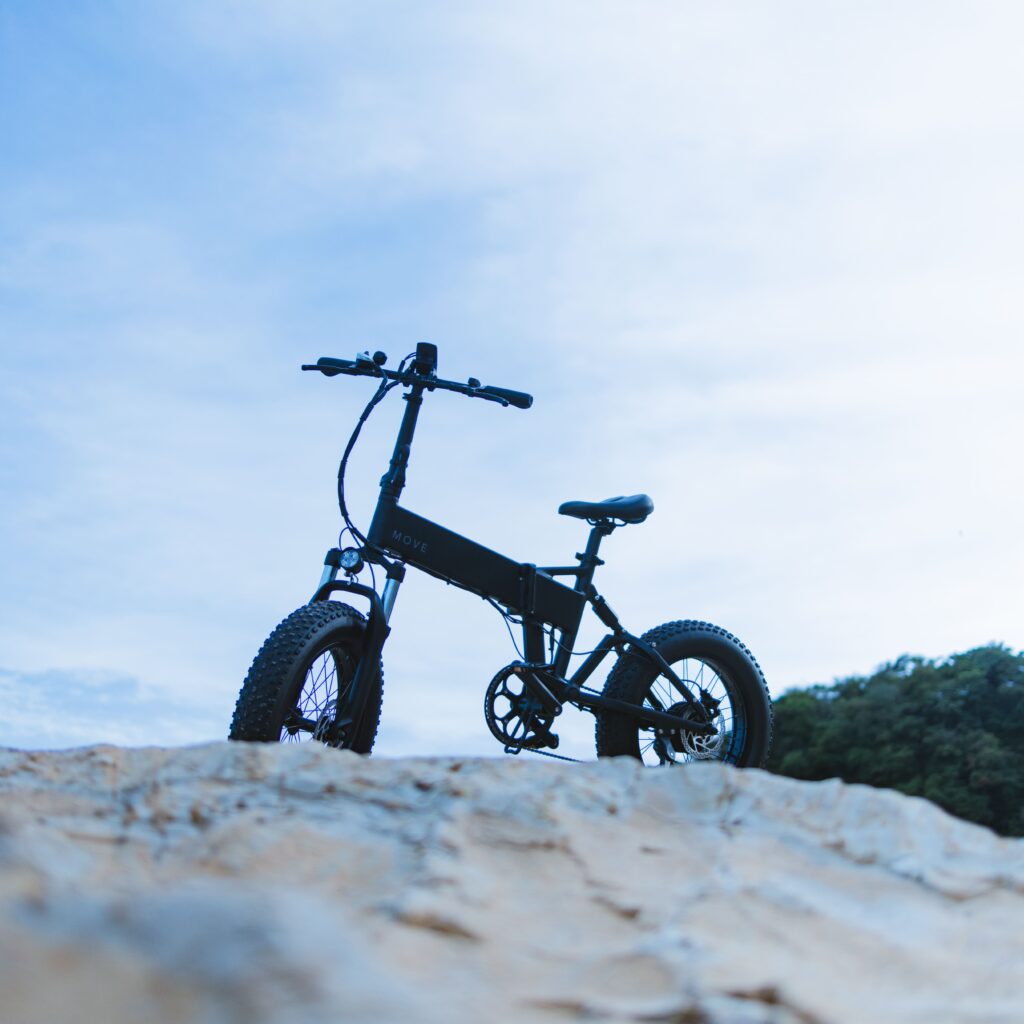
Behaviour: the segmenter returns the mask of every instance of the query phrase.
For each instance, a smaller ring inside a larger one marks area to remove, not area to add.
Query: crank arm
[[[562,706],[566,701],[566,692],[569,688],[564,681],[553,675],[540,669],[524,666],[523,671],[518,674],[532,694],[544,705],[546,712],[556,716],[561,713]]]

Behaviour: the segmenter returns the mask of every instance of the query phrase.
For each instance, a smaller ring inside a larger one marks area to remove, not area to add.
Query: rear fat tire
[[[642,639],[656,648],[671,666],[684,659],[697,659],[716,668],[733,703],[733,716],[743,716],[745,730],[740,749],[727,757],[728,761],[742,767],[763,767],[770,750],[773,726],[773,713],[769,692],[759,665],[747,647],[733,635],[720,627],[700,621],[686,620],[667,623],[644,633]],[[661,673],[651,661],[641,654],[626,652],[613,667],[603,690],[604,696],[640,705]],[[636,721],[624,715],[605,712],[596,716],[596,744],[598,757],[631,756],[641,760],[640,739],[652,734],[640,729]]]
[[[361,655],[366,623],[365,617],[354,608],[337,601],[319,601],[301,607],[285,618],[268,637],[253,662],[240,691],[229,733],[230,740],[276,742],[280,741],[285,718],[300,700],[309,667],[323,652],[332,651],[354,671]],[[381,710],[383,681],[382,664],[378,664],[377,676],[354,735],[342,745],[359,753],[370,753],[375,739]],[[352,677],[338,674],[338,684],[343,690]]]

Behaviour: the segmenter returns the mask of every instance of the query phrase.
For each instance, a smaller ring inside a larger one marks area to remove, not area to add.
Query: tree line
[[[848,782],[864,783],[925,797],[955,815],[1012,836],[1024,836],[1024,653],[1015,654],[1003,645],[989,645],[936,661],[907,655],[881,667],[870,677],[853,677],[786,693],[775,702],[776,736],[768,768],[779,774],[810,781],[838,777]]]

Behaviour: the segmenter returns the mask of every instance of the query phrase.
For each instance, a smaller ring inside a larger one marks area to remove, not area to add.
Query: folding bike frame
[[[464,391],[466,386],[437,380],[433,372],[436,367],[436,349],[422,344],[417,351],[416,374],[400,376],[389,371],[364,369],[340,360],[323,360],[307,369],[385,376],[411,385],[404,397],[407,404],[387,473],[384,477],[362,558],[384,568],[387,577],[382,596],[370,587],[339,578],[342,550],[333,547],[326,555],[324,573],[312,601],[327,600],[336,590],[368,598],[370,607],[363,649],[352,684],[352,698],[335,723],[335,731],[359,722],[377,674],[381,652],[390,630],[388,622],[408,565],[500,605],[522,620],[525,660],[519,675],[546,712],[556,716],[565,702],[592,712],[607,711],[628,716],[641,725],[672,733],[683,730],[702,735],[715,733],[706,708],[690,691],[655,647],[626,630],[593,584],[600,544],[619,524],[611,519],[588,520],[592,528],[585,551],[576,555],[578,566],[545,566],[516,562],[398,505],[424,392],[442,386]],[[670,714],[652,691],[648,696],[651,708],[606,697],[582,687],[606,656],[612,651],[647,659],[675,686],[687,714]],[[569,678],[565,677],[587,603],[610,631]],[[558,631],[557,651],[551,663],[545,658],[545,627]],[[568,587],[554,578],[575,576],[575,586]]]

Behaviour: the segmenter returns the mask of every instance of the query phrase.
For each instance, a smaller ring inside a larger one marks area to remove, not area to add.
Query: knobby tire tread
[[[366,618],[357,610],[339,601],[317,601],[301,607],[286,617],[272,632],[261,647],[250,668],[237,699],[229,734],[231,740],[279,742],[281,726],[278,713],[282,689],[289,685],[297,668],[296,662],[318,634],[327,636],[336,631],[347,644],[359,643],[359,635],[365,630]],[[367,701],[363,720],[350,747],[360,753],[370,753],[376,736],[382,708],[383,670],[379,664],[377,683]],[[357,662],[360,655],[356,650],[353,660]]]
[[[724,628],[698,620],[676,620],[654,627],[643,634],[641,639],[659,649],[676,640],[698,640],[706,637],[734,648],[749,664],[750,672],[746,674],[747,685],[754,685],[758,692],[748,695],[757,700],[763,696],[764,722],[758,721],[755,707],[747,706],[748,729],[765,729],[762,753],[752,760],[740,759],[741,766],[763,767],[769,754],[774,726],[773,706],[767,684],[759,664],[747,646]],[[619,658],[609,675],[603,690],[605,696],[637,704],[642,702],[652,676],[652,665],[646,658],[628,652]],[[595,738],[598,757],[637,756],[637,724],[625,716],[612,713],[599,713],[596,717]],[[735,683],[742,693],[743,681],[736,678]],[[684,656],[699,657],[698,652]],[[674,658],[665,656],[671,665]]]

